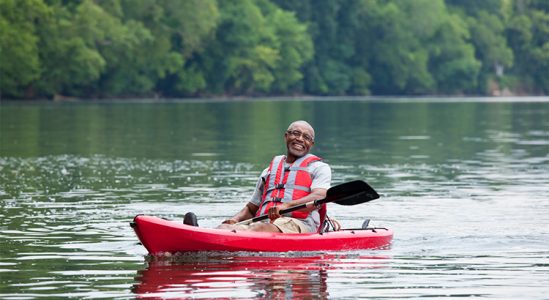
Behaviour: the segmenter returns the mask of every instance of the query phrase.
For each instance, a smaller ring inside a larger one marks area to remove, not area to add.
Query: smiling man
[[[223,222],[218,228],[255,231],[295,233],[316,232],[321,224],[319,210],[315,208],[308,208],[296,211],[284,216],[279,215],[281,210],[312,201],[325,198],[328,189],[331,183],[331,168],[318,157],[309,153],[314,145],[315,133],[311,125],[305,121],[300,120],[291,123],[284,135],[287,151],[286,155],[275,156],[269,165],[261,174],[257,182],[255,191],[250,201],[233,217]],[[235,223],[268,213],[269,222],[258,222],[247,225],[240,225]]]

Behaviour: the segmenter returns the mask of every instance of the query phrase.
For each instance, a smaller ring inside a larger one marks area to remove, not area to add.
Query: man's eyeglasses
[[[309,142],[313,142],[314,140],[314,138],[308,134],[302,132],[298,130],[288,130],[286,133],[295,138],[297,138],[302,137],[305,141]]]

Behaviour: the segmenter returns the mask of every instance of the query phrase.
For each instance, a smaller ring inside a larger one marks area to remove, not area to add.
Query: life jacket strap
[[[264,204],[266,204],[270,202],[276,203],[280,203],[283,202],[283,198],[278,197],[274,197],[272,198],[266,199],[264,202]]]
[[[276,189],[295,189],[309,192],[311,191],[310,187],[298,185],[290,184],[279,184],[275,186],[268,189],[267,188],[267,193],[272,191]]]

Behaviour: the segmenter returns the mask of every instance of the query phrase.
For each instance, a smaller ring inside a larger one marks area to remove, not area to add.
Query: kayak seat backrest
[[[317,229],[317,233],[322,233],[324,227],[325,219],[326,221],[327,209],[326,204],[323,204],[319,210],[319,214],[320,218],[319,228]]]

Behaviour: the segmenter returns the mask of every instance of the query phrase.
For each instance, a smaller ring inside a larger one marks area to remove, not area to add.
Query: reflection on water
[[[0,299],[71,298],[195,297],[270,298],[294,296],[298,298],[402,298],[472,296],[502,299],[545,299],[549,281],[549,102],[469,102],[405,101],[397,102],[370,101],[268,102],[148,103],[0,104]],[[346,227],[359,227],[366,218],[372,219],[375,226],[393,228],[395,235],[391,249],[348,253],[262,254],[247,253],[180,255],[175,257],[149,258],[128,225],[135,215],[145,213],[179,221],[187,210],[197,213],[200,226],[213,227],[240,208],[251,194],[257,175],[273,155],[285,150],[275,135],[280,134],[291,120],[304,118],[316,125],[317,141],[315,153],[325,158],[334,170],[334,184],[363,178],[380,193],[381,199],[353,207],[330,205],[330,213]]]
[[[137,276],[138,282],[132,291],[141,297],[160,297],[167,298],[186,297],[207,298],[217,297],[236,298],[275,298],[290,299],[325,298],[329,296],[328,287],[329,274],[333,271],[332,276],[341,276],[342,272],[348,273],[359,270],[367,273],[367,269],[382,267],[385,257],[367,257],[355,255],[320,254],[308,256],[294,253],[288,254],[262,254],[239,253],[212,254],[201,253],[184,255],[168,258],[152,258],[146,269],[138,271]]]
[[[140,298],[189,298],[266,298],[289,299],[366,297],[373,298],[430,297],[471,297],[524,298],[525,294],[533,298],[543,298],[546,292],[547,274],[548,269],[546,252],[521,254],[506,251],[497,255],[484,253],[480,254],[446,256],[418,255],[408,256],[398,255],[394,257],[383,253],[373,256],[356,253],[301,254],[293,253],[282,254],[218,253],[210,254],[204,253],[166,257],[149,258],[148,266],[136,273],[136,283],[131,290]],[[514,281],[512,287],[507,284]]]

